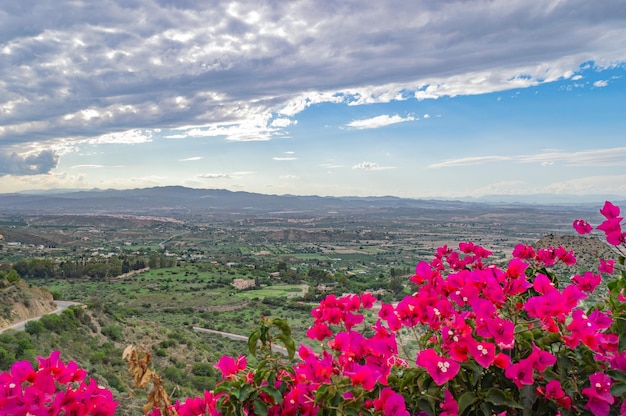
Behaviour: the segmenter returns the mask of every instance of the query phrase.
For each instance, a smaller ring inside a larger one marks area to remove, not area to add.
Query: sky
[[[0,193],[62,189],[128,189],[170,185],[276,194],[336,196],[394,196],[414,198],[458,198],[490,195],[523,196],[537,194],[580,196],[626,195],[626,3],[622,0],[488,0],[302,0],[246,1],[212,0],[23,0],[0,3]]]

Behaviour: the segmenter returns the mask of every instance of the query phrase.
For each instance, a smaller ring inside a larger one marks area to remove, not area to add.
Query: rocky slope
[[[53,312],[56,308],[52,295],[48,292],[21,281],[10,283],[5,278],[0,281],[0,329],[7,327],[14,323],[41,315]]]

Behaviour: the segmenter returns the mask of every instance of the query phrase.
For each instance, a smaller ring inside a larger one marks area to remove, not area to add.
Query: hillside
[[[22,281],[11,283],[6,279],[1,279],[0,284],[0,329],[7,327],[14,323],[54,311],[56,307],[52,296],[49,292],[28,284]]]
[[[577,259],[576,270],[581,271],[592,271],[597,272],[598,262],[598,258],[607,259],[612,259],[617,260],[617,253],[606,243],[595,236],[569,235],[568,236],[558,235],[548,235],[536,242],[535,248],[545,248],[550,246],[554,247],[563,246],[569,251],[573,251]]]

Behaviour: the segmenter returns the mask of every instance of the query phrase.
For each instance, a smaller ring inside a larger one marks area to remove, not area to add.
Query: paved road
[[[23,331],[27,322],[35,320],[39,320],[43,315],[42,315],[22,321],[16,323],[8,327],[0,329],[0,334],[7,330],[12,329],[20,331]],[[57,306],[56,310],[47,314],[53,313],[58,315],[64,310],[71,306],[76,305],[80,305],[80,302],[64,301],[54,301]]]

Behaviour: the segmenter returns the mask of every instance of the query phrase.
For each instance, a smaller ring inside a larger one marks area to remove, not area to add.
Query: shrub
[[[117,325],[113,324],[109,324],[111,325],[103,326],[101,330],[102,334],[114,341],[121,341],[122,339],[121,327]]]
[[[25,327],[25,331],[30,334],[32,335],[36,335],[42,333],[45,329],[44,325],[39,321],[37,320],[34,320],[26,322]]]

